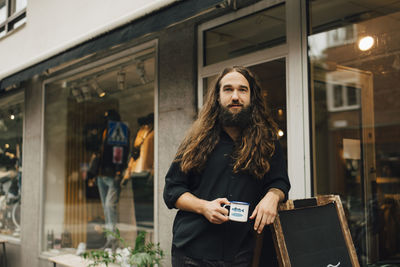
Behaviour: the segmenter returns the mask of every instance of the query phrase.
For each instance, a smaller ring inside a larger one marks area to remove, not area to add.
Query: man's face
[[[221,106],[226,109],[233,114],[237,114],[241,112],[244,108],[248,108],[250,105],[250,88],[249,84],[247,80],[243,75],[239,73],[234,71],[226,74],[220,81],[219,101]]]

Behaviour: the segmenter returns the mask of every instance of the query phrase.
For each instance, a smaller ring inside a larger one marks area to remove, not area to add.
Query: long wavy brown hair
[[[205,103],[196,120],[190,129],[179,148],[175,159],[180,162],[181,170],[185,173],[192,171],[200,172],[204,167],[209,156],[219,141],[222,127],[219,121],[218,116],[222,108],[219,103],[220,81],[227,74],[231,72],[237,72],[243,75],[248,81],[250,88],[250,99],[251,115],[250,122],[247,127],[242,130],[241,138],[237,141],[233,155],[234,163],[233,170],[235,173],[242,172],[246,172],[260,179],[269,171],[270,167],[269,161],[275,150],[274,142],[277,138],[277,125],[272,118],[269,110],[267,106],[265,97],[263,97],[261,88],[255,76],[249,69],[239,66],[225,68],[216,79],[212,87],[208,90]]]

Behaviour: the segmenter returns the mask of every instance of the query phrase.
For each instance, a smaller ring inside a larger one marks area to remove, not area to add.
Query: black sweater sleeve
[[[279,142],[279,141],[275,141],[275,151],[270,161],[270,169],[267,174],[266,185],[266,192],[272,188],[276,188],[281,190],[285,195],[285,202],[288,198],[288,193],[291,187],[287,171],[287,166],[282,147]]]
[[[169,170],[166,175],[165,180],[165,185],[163,194],[164,200],[166,204],[169,209],[176,208],[175,204],[177,200],[182,194],[186,192],[190,192],[189,187],[188,180],[188,176],[180,170],[179,162],[174,161],[171,165]]]

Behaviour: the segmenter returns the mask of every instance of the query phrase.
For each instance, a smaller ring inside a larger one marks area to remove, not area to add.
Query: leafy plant
[[[145,238],[146,231],[139,231],[135,241],[135,247],[132,249],[126,241],[122,238],[118,229],[114,232],[105,229],[106,234],[114,237],[123,246],[113,251],[110,249],[89,251],[82,254],[82,257],[92,261],[88,267],[98,266],[102,264],[107,266],[111,263],[115,263],[122,267],[128,267],[132,266],[143,267],[152,267],[160,263],[164,256],[163,252],[159,245],[151,242],[146,243]]]

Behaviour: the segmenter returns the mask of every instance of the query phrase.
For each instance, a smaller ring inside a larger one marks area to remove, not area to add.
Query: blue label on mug
[[[231,209],[233,210],[232,211],[242,212],[246,211],[244,209],[240,209],[240,208],[235,207]]]
[[[235,213],[230,214],[235,217],[243,217],[243,214],[235,212]]]

